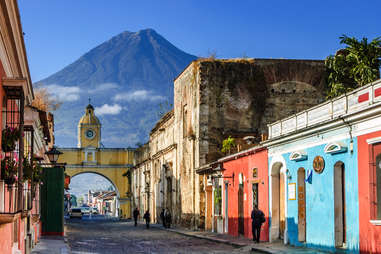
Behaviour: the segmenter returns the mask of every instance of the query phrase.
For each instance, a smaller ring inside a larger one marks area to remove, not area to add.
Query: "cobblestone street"
[[[239,253],[249,253],[249,252],[226,244],[216,243],[211,241],[184,236],[179,234],[163,230],[157,227],[153,227],[146,229],[144,224],[139,224],[138,227],[134,227],[132,222],[95,221],[69,220],[66,224],[65,229],[69,245],[73,254],[97,253],[101,254],[138,253],[230,253],[234,252]]]

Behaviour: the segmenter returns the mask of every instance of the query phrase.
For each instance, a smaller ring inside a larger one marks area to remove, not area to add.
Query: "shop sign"
[[[296,200],[296,183],[289,183],[288,186],[288,199],[291,200]]]

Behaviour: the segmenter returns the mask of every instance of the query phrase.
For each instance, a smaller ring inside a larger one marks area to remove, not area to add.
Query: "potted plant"
[[[35,183],[40,183],[38,182],[42,181],[42,177],[43,173],[42,170],[43,170],[41,166],[35,161],[33,165],[33,172],[32,181]]]
[[[30,161],[29,159],[25,158],[23,160],[23,180],[27,180],[31,181],[33,176],[33,170],[34,172],[33,166]]]
[[[1,177],[7,185],[13,185],[17,180],[18,165],[16,161],[12,158],[6,158],[1,161]]]
[[[2,150],[5,152],[10,152],[14,150],[15,150],[16,144],[20,137],[20,132],[18,128],[15,128],[6,126],[6,128],[2,130]]]

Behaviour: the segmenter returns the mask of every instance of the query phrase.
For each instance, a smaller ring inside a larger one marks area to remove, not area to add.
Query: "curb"
[[[279,251],[272,251],[264,249],[264,248],[253,247],[252,246],[251,251],[253,251],[266,254],[270,254],[279,253]]]
[[[189,236],[187,237],[192,237],[200,239],[207,240],[220,243],[231,245],[235,247],[240,248],[248,246],[249,245],[244,244],[234,243],[227,240],[215,238],[213,237],[202,236],[194,234],[190,234],[185,232],[179,231],[172,229],[167,229],[157,226],[159,227],[154,227],[162,230],[164,230],[182,235]],[[267,253],[269,252],[264,252]]]

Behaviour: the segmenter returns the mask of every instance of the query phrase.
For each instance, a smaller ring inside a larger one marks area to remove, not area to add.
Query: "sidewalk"
[[[325,254],[330,252],[319,251],[314,249],[303,248],[299,247],[294,247],[287,245],[285,245],[281,242],[270,243],[266,242],[258,244],[256,244],[250,239],[242,237],[236,237],[226,234],[219,234],[211,232],[186,230],[186,229],[177,227],[175,228],[165,228],[161,225],[157,224],[151,224],[152,227],[161,229],[188,236],[212,241],[221,243],[228,244],[246,251],[250,250],[256,253],[271,253],[269,254],[278,253],[289,253],[312,254]]]
[[[33,249],[31,253],[34,254],[68,254],[70,253],[68,245],[64,240],[64,237],[56,236],[43,236],[39,241],[35,247]]]

